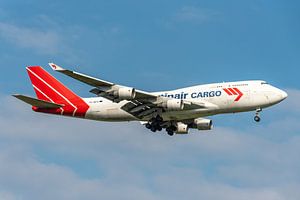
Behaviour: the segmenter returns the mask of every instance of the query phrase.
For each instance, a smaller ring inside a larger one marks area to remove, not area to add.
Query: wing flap
[[[22,101],[33,106],[40,108],[44,108],[48,109],[59,108],[63,107],[65,105],[59,104],[58,104],[42,100],[41,100],[27,96],[18,94],[14,94],[16,95],[11,95]]]

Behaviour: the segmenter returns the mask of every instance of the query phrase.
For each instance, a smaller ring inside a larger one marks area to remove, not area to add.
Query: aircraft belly
[[[166,112],[162,114],[163,119],[166,120],[179,120],[195,118],[207,116],[217,114],[216,110],[197,109],[196,109],[192,110],[176,111],[169,112]]]
[[[87,112],[86,117],[88,119],[96,120],[101,121],[128,121],[137,120],[135,117],[128,113],[117,107],[113,107],[111,108],[93,109],[91,109]]]

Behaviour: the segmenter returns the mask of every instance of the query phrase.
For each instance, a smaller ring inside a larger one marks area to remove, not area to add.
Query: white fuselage
[[[179,120],[190,119],[224,113],[230,113],[250,111],[268,107],[278,103],[287,97],[287,94],[283,91],[266,83],[265,81],[241,81],[239,82],[230,82],[207,84],[183,88],[170,91],[155,92],[152,94],[157,94],[161,96],[178,99],[187,100],[193,102],[207,102],[207,105],[205,109],[198,109],[162,112],[162,116],[164,120]],[[124,121],[141,120],[120,108],[129,101],[124,100],[118,103],[116,103],[101,97],[96,97],[94,98],[86,98],[84,99],[90,107],[86,114],[85,118],[90,119],[104,121]],[[212,107],[208,105],[212,103]]]

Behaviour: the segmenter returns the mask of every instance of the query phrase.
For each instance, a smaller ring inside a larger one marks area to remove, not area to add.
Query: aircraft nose
[[[280,102],[287,98],[288,94],[284,91],[278,88],[275,88],[274,86],[273,94],[269,96],[271,97],[269,99],[272,103],[276,103],[275,104]]]
[[[282,98],[282,100],[286,99],[288,96],[288,95],[285,91],[281,90],[280,91]]]

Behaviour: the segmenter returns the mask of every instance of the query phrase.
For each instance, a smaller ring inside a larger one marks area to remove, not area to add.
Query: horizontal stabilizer
[[[20,100],[25,102],[26,103],[39,108],[44,108],[48,109],[59,108],[63,107],[65,105],[59,104],[58,104],[42,100],[37,99],[30,97],[18,94],[14,94],[16,95],[11,95],[13,96]]]

